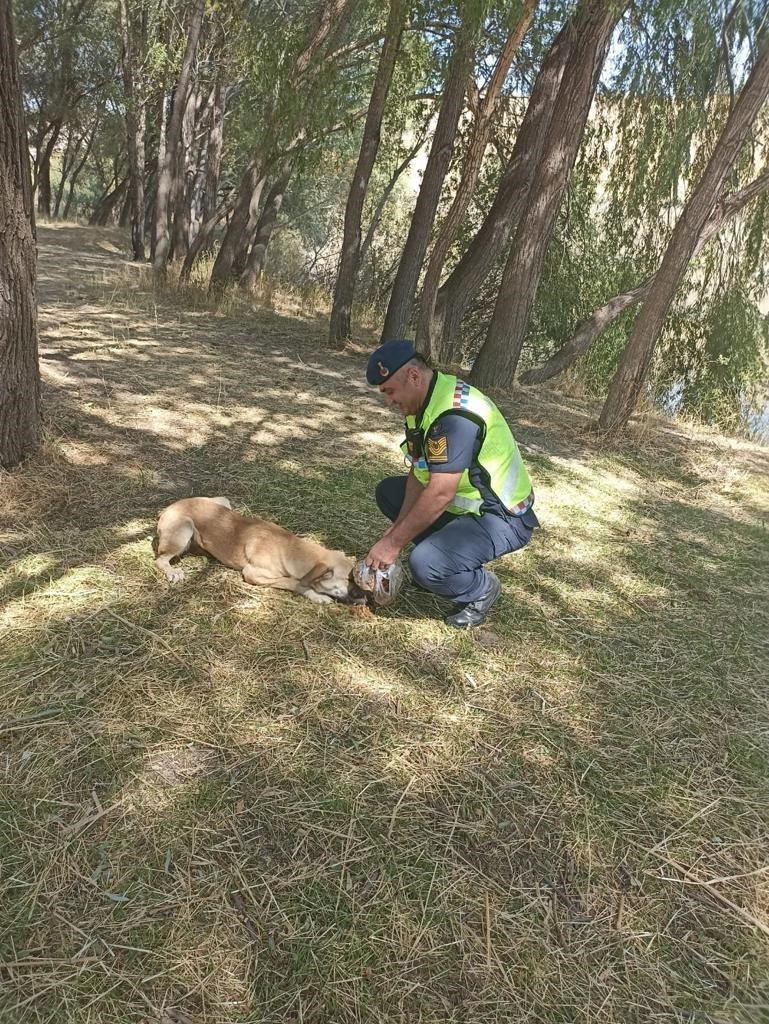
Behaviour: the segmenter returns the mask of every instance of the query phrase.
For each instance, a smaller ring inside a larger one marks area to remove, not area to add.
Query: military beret
[[[388,379],[400,368],[417,354],[413,342],[406,340],[389,340],[376,349],[369,358],[366,374],[367,381],[371,385],[380,385]]]

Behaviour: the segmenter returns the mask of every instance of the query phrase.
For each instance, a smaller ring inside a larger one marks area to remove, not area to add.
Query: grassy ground
[[[0,483],[0,693],[0,1019],[4,1022],[207,1022],[639,1024],[769,1021],[769,610],[769,452],[753,445],[660,422],[643,424],[625,446],[600,444],[589,430],[590,409],[552,394],[515,392],[506,407],[535,481],[542,528],[526,551],[497,563],[505,597],[486,629],[465,635],[442,625],[439,601],[410,588],[400,604],[371,620],[245,585],[224,567],[189,558],[187,582],[172,589],[154,573],[149,539],[158,509],[186,494],[226,494],[239,507],[361,554],[383,527],[370,495],[379,476],[398,471],[398,423],[361,384],[364,355],[326,351],[323,321],[232,307],[216,314],[177,295],[155,294],[121,256],[113,234],[92,229],[42,228],[40,289],[46,437],[38,457]]]

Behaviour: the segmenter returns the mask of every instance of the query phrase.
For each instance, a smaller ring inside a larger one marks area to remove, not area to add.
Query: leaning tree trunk
[[[185,110],[193,64],[200,36],[206,0],[195,0],[190,19],[186,48],[181,70],[176,85],[167,135],[163,162],[159,169],[154,229],[155,237],[153,268],[156,273],[165,274],[170,246],[168,215],[172,187],[177,164],[177,155],[183,115]]]
[[[634,288],[614,296],[591,314],[590,318],[580,325],[572,338],[544,363],[527,371],[519,377],[520,383],[527,385],[540,384],[562,373],[590,348],[597,339],[624,311],[646,298],[654,280],[654,275]],[[735,215],[754,199],[769,191],[769,171],[735,193],[720,201],[698,241],[694,256],[719,232],[726,221]]]
[[[221,295],[226,289],[229,283],[234,262],[241,248],[244,236],[249,230],[249,222],[257,220],[255,215],[265,180],[260,161],[255,158],[247,167],[238,186],[238,195],[228,227],[223,239],[212,270],[209,289],[213,295]]]
[[[15,467],[32,453],[38,442],[40,419],[40,387],[36,311],[36,259],[34,213],[25,122],[22,107],[14,29],[9,0],[0,0],[0,467],[7,469]]]
[[[134,77],[135,58],[127,0],[119,0],[119,15],[121,34],[121,59],[126,108],[127,147],[129,167],[129,193],[131,205],[131,225],[133,260],[143,262],[145,258],[144,235],[144,189],[146,110],[144,103],[137,101]]]
[[[188,281],[194,264],[201,252],[209,247],[215,229],[221,220],[232,212],[234,208],[234,203],[223,203],[220,207],[216,210],[204,221],[186,255],[180,273],[180,281]]]
[[[478,23],[473,18],[460,27],[449,67],[434,136],[405,244],[395,277],[381,336],[383,341],[402,337],[408,328],[422,263],[427,249],[442,188],[452,154],[460,116],[463,108],[467,79],[472,70],[478,29]]]
[[[352,178],[345,214],[341,255],[336,281],[330,320],[330,342],[340,348],[351,335],[351,312],[360,260],[362,213],[369,181],[379,147],[382,121],[403,30],[404,21],[408,8],[407,0],[391,0],[383,46],[373,86],[363,133],[359,156]]]
[[[109,222],[117,205],[124,197],[128,188],[128,177],[119,182],[112,191],[108,192],[98,201],[89,219],[89,225],[94,226],[106,226]]]
[[[624,429],[632,413],[649,369],[657,341],[677,288],[695,251],[698,240],[714,208],[724,180],[734,164],[735,159],[769,93],[769,40],[765,40],[750,75],[725,123],[703,175],[686,204],[674,228],[659,269],[634,324],[629,341],[611,383],[599,420],[600,429],[613,432]]]
[[[478,101],[472,133],[458,188],[448,212],[441,225],[430,256],[423,285],[416,339],[421,351],[428,352],[436,364],[443,356],[440,331],[435,328],[435,308],[440,280],[448,253],[469,206],[479,177],[501,91],[511,63],[532,20],[538,0],[524,0],[522,13],[508,37],[496,64],[483,99]]]
[[[544,139],[554,112],[556,99],[567,60],[571,59],[575,28],[573,17],[563,27],[553,42],[537,75],[510,158],[502,176],[496,196],[479,230],[445,282],[439,289],[430,331],[431,336],[440,338],[439,349],[444,360],[452,361],[457,354],[460,326],[467,307],[506,248],[516,228],[532,184],[535,169],[541,156]]]
[[[543,151],[511,249],[486,340],[474,364],[470,379],[478,388],[510,385],[514,378],[541,272],[542,265],[558,211],[576,159],[598,78],[604,63],[611,35],[630,0],[606,5],[605,0],[590,0],[577,14],[573,58],[565,70],[552,119],[544,142]]]
[[[243,272],[239,282],[241,288],[245,291],[253,292],[264,270],[268,245],[278,218],[285,192],[289,182],[292,169],[290,166],[285,169],[280,177],[273,185],[267,195],[262,213],[257,224],[254,240]]]

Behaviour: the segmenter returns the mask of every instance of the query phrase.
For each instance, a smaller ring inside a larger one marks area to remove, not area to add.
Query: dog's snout
[[[354,604],[367,604],[367,598],[366,594],[358,585],[354,579],[351,570],[348,580],[348,587],[346,596],[341,600],[345,603]]]

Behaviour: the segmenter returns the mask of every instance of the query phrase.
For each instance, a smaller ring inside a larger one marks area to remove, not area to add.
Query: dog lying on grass
[[[354,560],[338,550],[330,550],[311,540],[296,535],[269,521],[244,517],[234,511],[226,498],[193,497],[179,500],[162,511],[159,517],[154,544],[156,565],[173,585],[185,578],[182,569],[171,565],[172,560],[186,553],[211,556],[228,567],[239,570],[246,583],[292,591],[317,604],[329,603],[334,600],[350,604],[366,604],[366,596],[352,579]]]

